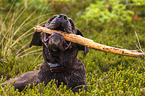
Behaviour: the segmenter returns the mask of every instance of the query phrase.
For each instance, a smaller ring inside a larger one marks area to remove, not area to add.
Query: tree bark
[[[47,28],[45,27],[37,26],[33,28],[36,30],[38,31],[36,32],[43,32],[49,34],[53,34],[51,33],[55,32],[59,33],[63,35],[65,40],[75,43],[85,46],[89,48],[91,48],[102,51],[111,53],[123,55],[127,56],[138,57],[145,57],[145,53],[142,53],[135,51],[125,49],[121,49],[109,46],[104,45],[97,43],[96,43],[92,40],[85,38],[79,35],[71,34],[69,34],[65,32],[53,30]]]

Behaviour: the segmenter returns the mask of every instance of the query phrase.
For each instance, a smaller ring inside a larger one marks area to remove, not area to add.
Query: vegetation
[[[29,44],[32,37],[33,31],[33,27],[36,25],[40,25],[44,23],[52,16],[56,14],[65,14],[70,17],[74,20],[76,26],[83,32],[84,36],[95,41],[95,42],[115,47],[141,51],[141,52],[145,50],[145,29],[144,24],[145,26],[144,14],[139,14],[135,20],[133,15],[126,15],[126,18],[131,18],[130,22],[119,21],[117,18],[117,22],[101,22],[100,19],[94,18],[88,19],[86,16],[84,20],[81,17],[85,15],[86,9],[93,5],[99,6],[101,5],[95,5],[102,2],[98,2],[98,3],[94,0],[64,0],[57,2],[54,0],[42,0],[44,2],[39,2],[40,0],[29,2],[26,0],[16,0],[14,3],[14,0],[0,0],[1,5],[0,33],[0,75],[1,77],[0,84],[9,79],[20,75],[28,71],[34,70],[38,70],[40,65],[43,61],[43,59],[41,51],[41,47],[35,47],[29,48]],[[96,95],[120,95],[127,96],[134,95],[136,96],[145,95],[145,60],[140,58],[136,58],[118,55],[107,53],[92,49],[91,48],[89,52],[85,57],[80,51],[78,58],[82,60],[85,65],[87,73],[88,92],[82,91],[74,95],[78,96],[83,95],[89,96]],[[41,91],[43,96],[62,96],[60,95],[68,96],[72,96],[75,94],[70,90],[66,90],[66,86],[62,84],[58,89],[53,80],[45,87],[42,86],[45,84],[40,84]],[[10,96],[21,95],[19,96],[30,95],[39,95],[39,85],[33,87],[32,89],[28,86],[24,91],[20,92],[16,90],[10,85],[3,87],[0,86],[0,95]],[[129,5],[130,12],[136,13],[136,9],[140,13],[144,12],[144,5],[141,7]],[[124,14],[128,14],[128,9],[123,9]],[[117,0],[122,2],[121,3],[123,7],[125,3],[122,0]],[[123,15],[116,16],[124,18]],[[98,11],[95,15],[103,11]],[[111,19],[108,17],[109,21],[114,19]],[[135,0],[131,1],[135,3]],[[96,9],[92,7],[92,10]],[[109,10],[107,9],[101,9],[104,10]],[[111,1],[107,0],[105,1]]]
[[[139,0],[132,0],[133,4],[141,6],[141,5],[145,5],[145,1],[143,0],[137,1]]]
[[[88,7],[86,9],[83,16],[81,17],[88,20],[97,19],[101,22],[103,23],[110,22],[116,22],[120,23],[131,22],[132,20],[131,16],[135,13],[134,12],[129,10],[126,10],[126,5],[122,4],[121,1],[121,0],[97,0],[95,4],[92,4]]]

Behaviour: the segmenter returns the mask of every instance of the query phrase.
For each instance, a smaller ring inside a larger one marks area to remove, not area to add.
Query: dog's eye
[[[70,17],[69,19],[68,19],[71,25],[72,29],[75,29],[75,27],[74,23]]]
[[[49,19],[47,23],[48,24],[55,18],[58,16],[56,15],[55,15]]]

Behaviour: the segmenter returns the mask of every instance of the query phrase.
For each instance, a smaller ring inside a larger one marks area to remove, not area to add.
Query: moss
[[[40,84],[41,91],[43,96],[55,96],[53,95],[62,96],[60,95],[69,96],[80,96],[85,95],[89,96],[96,95],[122,95],[126,96],[133,95],[137,96],[144,95],[145,91],[145,68],[144,59],[124,56],[98,51],[99,50],[90,49],[89,53],[85,56],[83,56],[83,52],[79,52],[78,58],[82,60],[85,65],[87,73],[88,92],[82,91],[79,93],[74,94],[71,89],[66,90],[66,86],[62,84],[58,89],[53,80],[44,88],[44,84]],[[90,22],[86,22],[86,21],[80,18],[80,16],[83,12],[86,7],[94,0],[89,1],[88,5],[85,1],[78,0],[77,2],[73,2],[68,4],[64,4],[68,9],[70,11],[64,12],[61,9],[58,13],[53,6],[48,6],[49,10],[41,10],[43,11],[37,10],[36,12],[25,24],[17,33],[12,41],[12,44],[20,36],[28,30],[38,24],[50,18],[52,15],[62,13],[67,15],[73,19],[77,27],[83,32],[84,36],[93,40],[98,43],[120,48],[134,50],[139,50],[135,45],[139,46],[138,41],[136,37],[135,32],[136,31],[138,37],[143,51],[145,50],[145,26],[144,28],[145,23],[143,18],[138,19],[137,21],[133,21],[130,23],[125,23],[122,25],[114,23],[99,23],[97,19]],[[8,53],[4,59],[3,58],[4,55],[0,54],[1,59],[0,60],[0,74],[1,78],[0,83],[1,83],[9,79],[20,75],[28,71],[35,70],[39,70],[39,65],[43,62],[43,58],[41,54],[41,51],[37,51],[33,53],[32,51],[40,49],[42,47],[33,47],[31,50],[28,45],[31,39],[32,35],[30,35],[16,43],[14,47],[10,48],[11,50],[7,51]],[[22,96],[27,95],[39,95],[39,85],[33,86],[32,90],[29,86],[22,92],[17,91],[19,90],[14,90],[10,83],[9,85],[4,87],[0,87],[0,95],[7,95],[11,96],[20,95]],[[33,8],[29,8],[22,14],[18,20],[13,26],[13,30],[9,31],[9,33],[15,32],[27,17],[30,16],[30,13],[34,12]],[[11,24],[10,23],[16,11],[11,12],[5,24],[5,28],[0,34],[0,38],[4,37],[1,33],[7,34],[5,30],[7,30]],[[4,38],[5,41],[0,45],[1,49],[0,48],[1,53],[3,53],[4,46],[7,42],[7,38]],[[43,18],[35,19],[37,17],[48,13],[52,14],[45,15]],[[5,12],[0,22],[3,22],[6,16]],[[18,12],[14,20],[19,16]],[[30,31],[29,33],[34,32]],[[27,22],[32,21],[29,23]]]

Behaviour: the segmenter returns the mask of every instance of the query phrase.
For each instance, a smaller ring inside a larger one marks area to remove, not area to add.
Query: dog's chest
[[[42,71],[39,72],[39,76],[40,82],[43,82],[44,80],[45,84],[46,84],[52,80],[56,79],[55,80],[55,82],[57,86],[61,85],[61,83],[62,81],[64,85],[68,85],[68,81],[67,83],[68,80],[67,79],[71,77],[69,77],[70,75],[68,74],[71,74],[65,71],[63,72],[52,72],[49,70],[45,70],[44,72],[44,69],[42,73]]]

